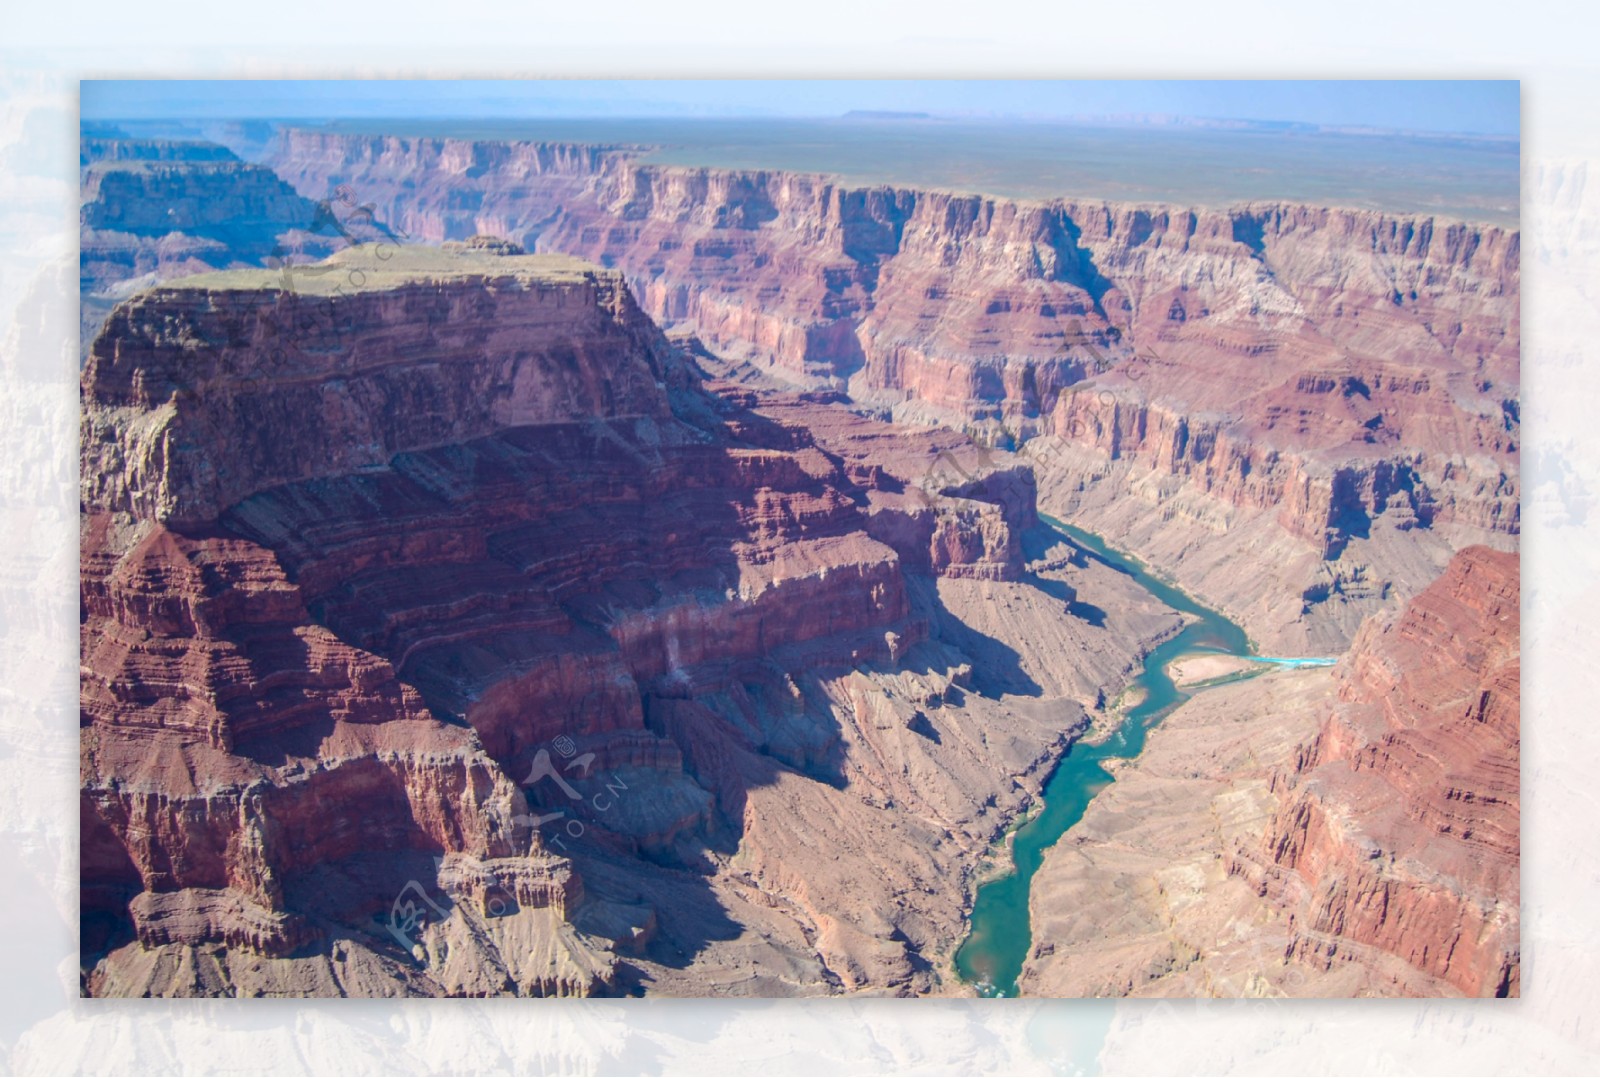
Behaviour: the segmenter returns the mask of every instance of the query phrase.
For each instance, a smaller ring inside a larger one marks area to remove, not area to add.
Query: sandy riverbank
[[[1181,688],[1256,669],[1260,665],[1250,660],[1238,656],[1223,654],[1193,653],[1178,657],[1168,665],[1167,672],[1176,686]]]

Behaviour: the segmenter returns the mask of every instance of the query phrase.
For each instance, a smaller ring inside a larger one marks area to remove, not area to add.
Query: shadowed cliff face
[[[1044,667],[958,620],[965,586],[986,580],[1028,599],[1041,626],[1066,621],[1067,583],[1027,583],[1020,534],[1034,522],[1032,477],[945,431],[905,430],[842,411],[829,398],[710,380],[638,310],[618,273],[485,243],[436,249],[355,248],[308,270],[294,292],[264,270],[194,276],[120,305],[93,346],[82,384],[82,776],[85,990],[91,994],[576,994],[642,990],[723,991],[757,968],[763,994],[934,988],[931,956],[955,943],[967,871],[1047,763],[1091,700],[1170,619],[1112,606],[1115,624],[1077,627],[1103,670],[1036,681]],[[941,737],[939,709],[963,707],[990,732],[983,740]],[[1022,702],[985,697],[1001,675]]]
[[[898,188],[853,188],[816,175],[645,165],[624,149],[342,135],[287,130],[269,161],[302,191],[348,181],[374,200],[380,218],[431,237],[458,238],[486,228],[623,269],[645,311],[666,323],[688,324],[717,352],[753,358],[802,383],[834,385],[903,419],[945,424],[1008,448],[1028,443],[1045,502],[1164,564],[1178,579],[1284,648],[1342,648],[1363,617],[1415,592],[1464,544],[1514,546],[1519,529],[1518,232],[1423,217],[1269,204],[1206,211],[1068,201],[1034,203]],[[1196,515],[1263,522],[1276,559],[1297,569],[1241,588],[1235,573],[1218,571],[1214,523],[1193,528],[1168,547],[1144,533]],[[1260,608],[1304,603],[1303,619],[1274,625]]]

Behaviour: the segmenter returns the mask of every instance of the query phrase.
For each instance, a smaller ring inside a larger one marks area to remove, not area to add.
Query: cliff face
[[[269,486],[379,466],[400,452],[463,442],[509,427],[583,419],[662,419],[669,414],[660,334],[621,294],[618,280],[568,271],[559,258],[528,272],[476,277],[471,288],[443,291],[424,278],[396,287],[338,295],[332,289],[392,274],[382,256],[394,248],[365,248],[316,267],[287,292],[269,272],[199,277],[148,292],[118,309],[91,352],[91,391],[100,407],[84,414],[88,505],[184,525],[213,519],[227,506]],[[453,265],[444,258],[437,273],[448,280]]]
[[[189,140],[143,139],[85,135],[80,140],[80,167],[86,168],[92,164],[105,161],[224,162],[236,162],[240,159],[228,147],[209,142]]]
[[[1031,893],[1033,944],[1020,984],[1028,994],[1174,996],[1516,996],[1520,990],[1518,583],[1516,557],[1475,546],[1457,555],[1443,574],[1395,616],[1375,618],[1359,631],[1353,651],[1334,668],[1281,670],[1199,694],[1161,722],[1140,757],[1118,768],[1114,782],[1045,858]]]
[[[260,370],[262,312],[291,298],[246,280],[162,291],[121,307],[98,342],[83,379],[83,910],[108,958],[89,969],[84,988],[93,995],[351,991],[563,994],[603,991],[614,975],[610,947],[602,938],[555,929],[584,896],[569,861],[547,850],[532,825],[527,798],[470,727],[443,722],[389,658],[350,641],[313,611],[328,598],[285,571],[286,558],[244,531],[218,526],[222,510],[264,487],[384,467],[391,455],[543,414],[514,389],[453,426],[432,410],[466,395],[485,373],[459,356],[433,351],[410,365],[377,363],[360,345],[340,356],[302,335],[280,337],[285,366]],[[651,359],[645,325],[606,303],[616,290],[579,274],[548,273],[546,283],[571,303],[570,317],[558,322],[544,306],[551,296],[513,288],[513,279],[470,277],[454,289],[483,298],[501,287],[514,294],[502,315],[521,328],[528,350],[508,354],[531,378],[575,357],[561,352],[570,334],[587,341],[601,360]],[[382,290],[349,298],[343,311],[374,322],[372,338],[394,344],[381,330],[394,311],[372,301]],[[665,413],[665,394],[653,378],[647,405]],[[210,335],[219,323],[248,327],[233,339]],[[432,309],[424,301],[412,315],[410,340]],[[559,340],[529,327],[541,317]],[[456,947],[452,965],[432,955]],[[519,295],[526,319],[509,313]]]
[[[261,266],[322,257],[346,242],[339,233],[371,232],[366,221],[347,220],[354,206],[332,208],[331,200],[320,202],[300,195],[267,167],[242,161],[228,149],[214,143],[148,139],[83,138],[80,144],[80,283],[83,352],[98,335],[112,307],[143,285],[235,266]],[[315,196],[329,200],[329,190]]]
[[[561,910],[580,893],[565,860],[546,854],[523,820],[525,798],[467,731],[442,725],[384,659],[346,644],[307,617],[304,592],[288,580],[270,551],[230,535],[180,535],[158,524],[135,525],[133,546],[119,555],[128,521],[98,513],[86,517],[83,539],[82,902],[87,952],[113,951],[84,981],[88,994],[218,994],[315,991],[319,981],[371,976],[399,992],[418,989],[411,941],[422,937],[398,906],[410,875],[426,881],[435,910],[449,907],[474,924],[483,921],[485,890],[425,870],[431,856],[465,867],[530,910]],[[581,966],[586,944],[576,941],[508,977],[507,990],[587,994],[610,980],[609,965]],[[350,922],[396,938],[337,942]],[[495,944],[484,942],[484,962],[502,964]],[[433,991],[462,991],[463,985],[439,977]]]
[[[839,184],[819,176],[648,166],[619,149],[287,133],[275,165],[309,195],[342,185],[390,226],[436,242],[492,230],[608,265],[521,256],[512,243],[353,248],[317,265],[213,274],[151,289],[115,309],[82,379],[85,990],[95,994],[930,991],[961,929],[967,874],[1098,700],[1174,622],[1128,584],[1028,535],[1036,500],[1139,553],[1242,619],[1269,649],[1335,651],[1375,609],[1399,606],[1473,538],[1513,546],[1517,530],[1516,233],[1370,214],[1260,206],[1214,211],[1005,200]],[[1426,873],[1489,863],[1418,836],[1496,833],[1516,795],[1495,755],[1449,756],[1485,735],[1417,705],[1436,735],[1374,725],[1385,665],[1408,699],[1441,701],[1482,672],[1479,650],[1451,656],[1434,687],[1413,669],[1439,636],[1415,627],[1394,647],[1363,634],[1346,703],[1302,757],[1241,752],[1253,813],[1224,814],[1225,882],[1244,906],[1282,913],[1289,966],[1355,991],[1515,991],[1501,870],[1430,893]],[[1465,594],[1440,616],[1462,637],[1481,613]],[[1171,983],[1160,963],[1095,990]],[[1499,595],[1490,552],[1466,588]],[[699,333],[700,341],[662,337],[650,315]],[[1462,930],[1449,940],[1409,927],[1428,919]],[[233,259],[234,237],[199,238]]]
[[[233,265],[259,265],[282,242],[281,256],[289,253],[291,236],[304,240],[335,222],[311,198],[303,197],[268,167],[243,162],[225,147],[205,142],[84,138],[81,143],[80,269],[85,293],[102,293],[129,279],[150,273],[165,278]]]
[[[436,243],[484,234],[503,236],[531,250],[541,227],[570,198],[583,190],[590,176],[620,149],[555,143],[512,143],[340,134],[294,129],[282,130],[266,163],[298,191],[322,198],[344,183],[361,205],[373,205],[376,218],[419,242]]]
[[[993,743],[943,736],[927,712],[967,701],[974,662],[929,628],[950,604],[928,588],[1025,577],[1019,533],[1034,521],[1031,478],[946,431],[906,430],[841,411],[826,399],[709,380],[641,314],[616,273],[484,243],[442,249],[357,247],[308,271],[293,292],[263,270],[192,277],[123,303],[94,345],[82,380],[82,876],[88,994],[588,994],[652,983],[724,991],[749,969],[789,971],[748,990],[782,994],[862,987],[930,991],[927,955],[952,945],[961,920],[961,879],[1002,821],[1032,794],[1025,778],[1052,757],[1099,686],[1058,671],[1039,710],[969,697]],[[1166,621],[1139,615],[1094,651],[1113,677]],[[1037,595],[1038,625],[1065,621],[1063,594],[1012,584]]]
[[[1309,593],[1306,618],[1327,623],[1308,636],[1340,643],[1359,618],[1422,585],[1412,566],[1374,533],[1429,531],[1430,570],[1469,541],[1512,547],[1519,529],[1517,379],[1519,234],[1501,229],[1367,212],[1258,204],[1217,211],[1073,202],[1032,203],[900,188],[860,188],[805,174],[647,165],[624,149],[343,136],[287,131],[270,162],[304,191],[337,180],[369,193],[389,219],[445,237],[491,228],[625,270],[644,309],[663,322],[688,324],[718,353],[767,361],[790,377],[833,385],[909,420],[941,422],[1011,448],[1042,434],[1124,467],[1115,475],[1058,453],[1033,458],[1049,507],[1134,534],[1134,522],[1097,518],[1101,501],[1125,500],[1143,486],[1150,523],[1166,519],[1184,498],[1208,499],[1226,511],[1268,512],[1283,539],[1323,565],[1347,551],[1386,586],[1323,614],[1313,570],[1291,582],[1292,593]],[[1133,545],[1162,558],[1185,584],[1247,618],[1264,595],[1235,596],[1203,564]]]
[[[1456,558],[1444,576],[1418,596],[1397,620],[1369,624],[1356,639],[1336,706],[1314,739],[1274,781],[1283,804],[1263,842],[1269,863],[1259,885],[1271,892],[1283,889],[1298,903],[1291,946],[1305,961],[1325,967],[1348,959],[1346,942],[1387,952],[1473,996],[1519,993],[1520,705],[1519,571],[1517,557],[1473,547]]]
[[[239,161],[228,154],[219,159],[199,159],[188,153],[160,156],[160,144],[152,144],[156,158],[106,158],[88,165],[83,176],[81,222],[87,230],[128,233],[139,236],[162,236],[172,232],[207,238],[241,237],[292,224],[310,226],[316,205],[299,195],[268,168]],[[144,146],[118,147],[126,153],[144,152]]]

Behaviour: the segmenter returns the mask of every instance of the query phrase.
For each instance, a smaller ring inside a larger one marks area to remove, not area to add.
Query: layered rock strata
[[[348,189],[336,195],[331,189],[303,197],[267,167],[243,161],[223,145],[203,141],[86,137],[80,142],[80,291],[82,299],[82,343],[85,354],[115,303],[156,282],[224,268],[270,266],[281,269],[323,257],[345,245],[386,234]]]
[[[718,353],[754,358],[799,383],[830,385],[909,420],[941,422],[1007,448],[1050,434],[1034,457],[1046,506],[1114,535],[1273,642],[1340,650],[1363,617],[1412,595],[1459,548],[1474,541],[1511,548],[1519,531],[1518,232],[1441,219],[1269,204],[1210,210],[1063,201],[1036,203],[889,187],[858,187],[807,174],[649,165],[627,148],[348,135],[287,130],[268,161],[303,192],[348,182],[373,200],[380,218],[438,240],[488,229],[623,269],[650,315],[690,326]],[[1259,529],[1274,558],[1296,568],[1241,590],[1216,537],[1233,526]],[[1295,617],[1285,624],[1262,615],[1297,599]],[[1183,536],[1162,546],[1157,531]]]
[[[1045,859],[1032,896],[1034,943],[1020,983],[1025,993],[1047,995],[1514,996],[1520,994],[1519,841],[1518,569],[1516,557],[1475,546],[1455,556],[1446,572],[1395,616],[1375,618],[1358,633],[1356,646],[1336,668],[1284,671],[1201,694],[1163,721],[1139,759],[1119,769],[1116,781]]]
[[[1338,702],[1314,739],[1272,782],[1282,804],[1265,837],[1266,865],[1241,860],[1238,870],[1271,895],[1281,885],[1298,903],[1291,954],[1322,971],[1358,959],[1366,948],[1385,952],[1473,997],[1519,994],[1520,708],[1519,567],[1517,557],[1472,547],[1455,558],[1444,575],[1409,604],[1398,620],[1371,622],[1357,635]]]
[[[319,265],[291,292],[276,273],[237,270],[164,284],[119,306],[94,344],[83,380],[82,716],[84,987],[89,994],[578,994],[633,991],[773,994],[940,990],[938,967],[959,936],[968,872],[1102,694],[1175,619],[1109,573],[1039,549],[1029,472],[992,461],[957,434],[904,430],[841,411],[825,400],[703,374],[644,317],[617,273],[483,241],[437,249],[352,248]],[[1084,587],[1095,593],[1096,624],[1072,613]]]

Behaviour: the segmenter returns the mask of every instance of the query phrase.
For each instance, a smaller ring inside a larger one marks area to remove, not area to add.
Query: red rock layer
[[[1065,394],[1057,408],[1057,425],[1071,431],[1069,440],[1092,445],[1113,459],[1130,458],[1161,474],[1180,478],[1199,491],[1246,510],[1275,510],[1275,519],[1285,531],[1316,546],[1325,558],[1337,558],[1353,536],[1367,536],[1378,517],[1397,530],[1463,525],[1471,533],[1515,534],[1520,531],[1520,499],[1516,476],[1497,469],[1483,473],[1475,464],[1452,460],[1430,476],[1440,460],[1433,453],[1396,444],[1396,436],[1386,435],[1384,452],[1330,466],[1300,453],[1284,453],[1219,418],[1187,416],[1159,404],[1119,399],[1082,389]],[[1498,428],[1485,425],[1459,432],[1477,461],[1514,450],[1516,444]],[[1315,401],[1326,389],[1307,388],[1296,412],[1324,417],[1343,403]],[[1059,449],[1028,447],[1026,459],[1050,469]]]
[[[161,140],[86,138],[81,140],[80,275],[84,354],[115,303],[128,295],[128,281],[141,278],[144,284],[235,266],[257,266],[322,257],[348,241],[342,235],[373,234],[371,222],[353,214],[357,207],[336,202],[331,190],[304,198],[267,167],[241,161],[228,149],[215,143]]]
[[[143,945],[221,943],[279,956],[325,941],[330,923],[287,899],[288,891],[317,871],[386,850],[397,866],[445,853],[504,864],[507,884],[527,904],[564,909],[579,893],[564,860],[546,854],[524,823],[525,799],[468,732],[440,723],[384,659],[349,645],[309,618],[302,594],[266,548],[225,534],[181,535],[158,525],[145,527],[134,547],[119,555],[118,522],[107,513],[84,519],[82,602],[82,881],[84,914],[127,924]],[[403,877],[368,888],[352,884],[324,896],[322,913],[345,922],[385,915]]]
[[[615,275],[539,276],[498,273],[492,259],[468,287],[446,292],[424,279],[381,290],[361,291],[352,282],[387,271],[382,252],[369,251],[329,266],[352,294],[337,297],[268,286],[213,293],[204,277],[154,289],[117,308],[93,349],[84,387],[98,407],[84,410],[85,496],[91,506],[182,524],[214,520],[224,508],[260,489],[294,480],[379,466],[399,451],[456,443],[512,426],[593,417],[663,417],[668,411],[660,336],[629,301]]]
[[[1518,995],[1520,983],[1519,902],[1520,595],[1518,557],[1476,546],[1457,555],[1443,576],[1394,619],[1375,619],[1360,632],[1347,663],[1338,705],[1293,765],[1274,779],[1282,805],[1265,838],[1265,870],[1241,862],[1241,870],[1293,910],[1291,949],[1298,957],[1328,967],[1364,946],[1388,952],[1473,996]]]
[[[195,278],[121,305],[94,346],[83,377],[82,742],[84,908],[111,956],[88,972],[89,993],[238,990],[237,954],[301,963],[318,954],[379,991],[589,993],[613,986],[613,943],[636,947],[653,911],[620,918],[587,892],[556,833],[533,828],[560,813],[610,857],[672,859],[704,838],[716,803],[739,819],[743,773],[720,775],[702,745],[696,776],[685,771],[686,749],[704,738],[663,719],[674,700],[737,725],[743,756],[828,775],[840,750],[837,731],[793,706],[791,671],[895,659],[927,632],[911,611],[899,549],[928,571],[1011,579],[1021,572],[1016,530],[1032,519],[1026,471],[988,468],[958,436],[908,431],[843,414],[819,441],[807,429],[836,409],[801,397],[704,393],[691,366],[637,310],[617,274],[484,250],[416,251],[383,268],[372,251],[351,252],[328,265],[371,275],[367,290],[320,298],[341,337],[287,337],[264,367],[271,317],[303,301],[263,275]],[[495,921],[434,939],[425,972],[382,932],[382,920],[413,882],[434,902],[468,906]],[[951,482],[908,494],[908,476],[937,455],[968,455]],[[271,990],[325,991],[321,972],[266,977]],[[573,918],[620,934],[602,939],[551,926]],[[533,774],[556,751],[564,785]],[[183,974],[205,953],[222,954],[211,974]]]
[[[749,390],[720,380],[710,384],[723,399],[744,405],[760,420],[782,431],[780,438],[815,444],[837,462],[849,484],[864,495],[868,533],[896,550],[906,567],[947,577],[999,580],[1017,580],[1024,570],[1019,535],[1036,521],[1036,491],[1031,469],[1007,455],[990,453],[947,429],[898,426],[868,419],[841,406],[849,401],[836,392],[794,393]],[[773,436],[738,423],[740,435],[751,438]]]
[[[879,654],[888,628],[915,638],[896,554],[864,533],[854,504],[824,482],[833,471],[819,452],[651,445],[624,428],[574,426],[529,428],[441,450],[399,455],[385,474],[285,486],[244,501],[223,518],[229,527],[274,547],[306,591],[317,617],[343,638],[390,658],[440,712],[464,716],[510,773],[526,774],[534,755],[561,734],[608,755],[596,767],[623,763],[609,755],[635,742],[605,740],[617,730],[645,734],[640,693],[682,694],[700,677],[725,680],[740,664],[761,664],[790,647],[804,648],[812,663],[849,663],[859,654]]]
[[[1397,528],[1441,528],[1468,540],[1520,531],[1517,455],[1519,233],[1425,217],[1276,205],[1210,210],[1072,202],[1035,203],[898,188],[861,188],[806,174],[645,165],[619,149],[333,135],[289,130],[270,160],[303,191],[337,180],[369,192],[387,219],[459,237],[486,227],[624,269],[652,317],[691,325],[717,351],[767,357],[796,376],[835,380],[857,396],[895,402],[1009,445],[1046,432],[1196,483],[1205,494],[1248,508],[1281,505],[1284,528],[1332,557],[1380,517]]]
[[[768,353],[797,373],[851,377],[855,392],[901,395],[1011,444],[1036,432],[1057,434],[1171,474],[1205,471],[1207,492],[1236,504],[1284,503],[1291,532],[1330,546],[1388,509],[1388,473],[1404,471],[1428,525],[1455,521],[1512,534],[1518,530],[1516,484],[1516,389],[1518,237],[1501,231],[1351,212],[1276,207],[1190,212],[1072,203],[1038,204],[900,190],[853,191],[818,178],[618,165],[595,181],[596,208],[570,207],[539,242],[629,270],[653,315],[692,322],[713,346]]]

